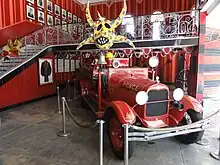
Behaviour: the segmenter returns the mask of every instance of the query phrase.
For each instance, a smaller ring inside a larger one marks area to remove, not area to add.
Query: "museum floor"
[[[71,132],[70,136],[66,138],[57,137],[57,133],[61,128],[61,116],[57,112],[56,96],[24,105],[0,113],[2,121],[0,128],[0,165],[75,165],[79,164],[84,165],[98,165],[98,127],[87,129],[83,129],[76,126],[69,117],[67,121],[67,130]],[[220,162],[210,157],[209,152],[218,150],[218,128],[220,128],[220,115],[219,113],[213,122],[211,128],[205,132],[205,137],[210,138],[211,144],[205,147],[195,144],[187,146],[179,143],[172,138],[168,139],[158,140],[153,146],[146,143],[136,143],[133,157],[130,160],[130,165],[219,165]],[[115,158],[110,147],[107,136],[105,136],[104,149],[104,165],[122,165],[123,163]],[[86,120],[89,124],[96,120],[90,111],[80,108],[73,108],[74,115],[79,121]],[[216,101],[205,100],[205,115],[213,111],[218,109],[219,106]],[[75,103],[70,106],[73,107],[77,107]]]

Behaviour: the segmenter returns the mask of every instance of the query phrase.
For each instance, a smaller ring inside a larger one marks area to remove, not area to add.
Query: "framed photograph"
[[[61,23],[60,19],[59,18],[55,18],[55,25],[60,25]]]
[[[63,31],[67,31],[67,23],[64,21],[62,21],[62,29]]]
[[[34,0],[25,0],[28,2],[34,4]]]
[[[68,22],[71,23],[72,23],[72,13],[68,12]]]
[[[44,8],[44,0],[37,0],[37,6],[43,8]]]
[[[39,58],[38,62],[39,74],[39,81],[40,85],[44,85],[48,84],[53,83],[53,59],[51,58]]]
[[[78,23],[81,23],[82,21],[82,19],[80,18],[78,18]]]
[[[26,8],[27,12],[27,18],[34,20],[35,18],[35,11],[34,7],[32,7],[28,5],[27,6],[27,10]]]
[[[73,15],[73,23],[77,23],[77,16],[75,15]]]
[[[52,2],[53,1],[47,0],[47,9],[49,12],[53,12],[53,6]]]
[[[66,19],[66,10],[64,9],[62,9],[62,18]]]
[[[47,15],[47,24],[50,26],[54,25],[53,24],[53,16],[48,14]]]
[[[43,12],[39,10],[38,11],[38,22],[42,23],[46,22],[44,20],[44,12]]]
[[[55,11],[54,10],[55,14],[55,15],[60,16],[60,6],[59,6],[55,4],[54,7],[55,5],[54,9]]]

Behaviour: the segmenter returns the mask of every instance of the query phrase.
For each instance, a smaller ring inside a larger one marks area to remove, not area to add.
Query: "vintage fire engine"
[[[169,90],[168,86],[160,82],[159,77],[155,77],[155,71],[151,68],[156,68],[159,62],[158,58],[154,56],[150,58],[149,62],[150,68],[133,67],[129,66],[129,58],[113,58],[113,54],[107,50],[112,46],[114,41],[120,40],[134,47],[131,41],[122,36],[117,36],[113,33],[115,28],[121,23],[122,19],[126,12],[126,4],[124,1],[124,7],[119,17],[114,21],[107,21],[99,15],[101,19],[95,23],[92,19],[89,10],[89,6],[87,6],[86,13],[88,22],[94,30],[94,35],[79,44],[78,49],[84,44],[91,43],[95,43],[98,47],[102,49],[97,59],[93,59],[92,63],[82,63],[80,68],[76,75],[76,77],[80,84],[81,93],[83,106],[88,105],[98,116],[106,121],[109,138],[112,148],[116,156],[120,159],[124,159],[124,132],[123,125],[127,124],[140,127],[141,128],[152,128],[152,130],[164,129],[163,133],[167,133],[166,137],[174,136],[179,141],[185,144],[189,144],[197,142],[203,136],[203,129],[188,130],[188,132],[178,133],[178,131],[182,131],[196,127],[191,124],[203,120],[203,107],[196,99],[188,95],[185,95],[182,89],[178,88],[172,91]],[[129,157],[131,156],[132,150],[132,143],[129,141]],[[199,127],[202,127],[206,124],[200,124]],[[191,127],[182,127],[185,125],[189,125]],[[151,136],[155,134],[155,132],[151,132]],[[163,137],[151,138],[154,139],[158,139]],[[181,130],[178,129],[180,125]],[[143,135],[148,136],[149,134]],[[161,136],[161,134],[156,134]]]
[[[113,67],[106,65],[104,57],[101,55],[97,64],[90,67],[86,66],[82,66],[78,73],[77,79],[78,78],[80,82],[82,101],[82,106],[88,106],[96,113],[98,117],[103,118],[107,123],[108,134],[113,150],[118,158],[123,159],[124,154],[123,141],[123,129],[122,125],[127,123],[148,128],[159,128],[174,127],[189,124],[203,119],[203,106],[194,98],[184,94],[183,90],[179,88],[176,89],[171,93],[168,86],[159,82],[159,77],[156,77],[156,80],[149,78],[151,72],[148,68],[128,67],[120,67],[120,60],[123,64],[126,59],[114,59],[113,63]],[[194,143],[202,137],[203,131],[176,136],[175,138],[185,144],[189,144]],[[152,58],[152,66],[155,63]],[[131,154],[131,144],[129,150]]]

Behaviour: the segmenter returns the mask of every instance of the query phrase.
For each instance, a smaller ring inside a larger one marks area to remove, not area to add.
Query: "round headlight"
[[[159,60],[157,56],[153,56],[149,59],[149,63],[150,67],[154,68],[158,66],[159,64]]]
[[[112,62],[113,69],[114,68],[119,68],[120,66],[120,62],[116,60]]]
[[[184,96],[184,91],[180,88],[178,88],[173,91],[173,96],[174,100],[178,101],[182,100],[182,99]]]
[[[143,105],[147,103],[148,99],[148,95],[145,91],[141,91],[137,93],[136,98],[136,103],[139,105]]]

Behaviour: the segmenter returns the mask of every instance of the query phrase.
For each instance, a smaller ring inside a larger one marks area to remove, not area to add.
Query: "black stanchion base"
[[[66,137],[70,135],[72,133],[64,133],[63,131],[59,131],[57,134],[57,136],[64,137]]]
[[[217,160],[220,160],[220,154],[219,156],[218,152],[214,153],[210,153],[211,156]]]

